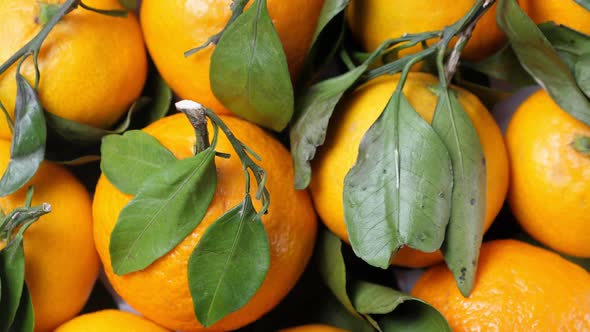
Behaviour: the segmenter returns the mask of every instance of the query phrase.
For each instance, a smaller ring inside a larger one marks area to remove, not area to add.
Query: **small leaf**
[[[578,87],[574,77],[567,65],[561,59],[551,44],[535,24],[518,5],[515,0],[499,0],[497,11],[498,24],[508,37],[513,49],[522,65],[538,84],[542,86],[560,107],[582,122],[590,126],[590,102]]]
[[[486,108],[491,109],[497,104],[507,99],[514,94],[498,89],[489,87],[472,82],[464,80],[458,79],[455,76],[455,84],[459,86],[463,87],[472,93],[475,94],[486,107]]]
[[[155,68],[150,73],[144,92],[149,100],[145,107],[140,110],[134,118],[130,126],[133,128],[143,128],[152,123],[164,117],[170,109],[173,98],[173,94],[171,89],[159,74]]]
[[[190,258],[188,264],[188,271],[189,285],[193,300],[195,313],[202,325],[206,327],[213,325],[227,315],[243,307],[259,289],[263,282],[270,266],[270,251],[268,239],[263,225],[252,204],[250,196],[246,195],[244,202],[228,211],[212,224],[203,235]]]
[[[575,2],[587,10],[590,11],[590,0],[575,0]]]
[[[311,168],[310,161],[314,158],[317,148],[325,142],[328,124],[336,106],[346,91],[352,87],[374,60],[389,44],[385,42],[366,59],[364,63],[352,70],[339,76],[320,82],[307,89],[296,101],[296,119],[290,131],[291,150],[293,157],[295,176],[295,187],[300,190],[304,189],[309,185],[311,178]]]
[[[332,233],[326,230],[324,230],[318,243],[319,260],[319,269],[323,280],[334,295],[344,307],[352,314],[360,318],[360,317],[352,304],[347,292],[346,277],[346,269],[344,259],[341,251],[342,241]]]
[[[131,106],[122,122],[115,128],[111,130],[94,127],[73,121],[48,112],[45,112],[47,123],[52,132],[59,137],[67,142],[73,143],[80,146],[90,146],[99,143],[103,137],[112,134],[120,134],[127,130],[130,126],[133,114],[143,107],[148,104],[148,98],[141,97]]]
[[[98,155],[87,155],[79,157],[73,159],[65,160],[51,160],[62,165],[71,166],[79,166],[102,160],[100,159],[102,158]]]
[[[314,44],[321,33],[328,24],[331,21],[338,15],[343,12],[348,5],[350,0],[325,0],[319,17],[316,30],[312,41],[312,45]]]
[[[579,88],[585,93],[588,98],[590,98],[590,53],[581,56],[576,62],[575,67],[575,75]]]
[[[455,91],[440,88],[438,100],[432,125],[447,147],[451,158],[454,181],[453,185],[451,214],[442,249],[447,263],[454,276],[461,293],[466,297],[470,294],[474,285],[480,248],[483,237],[486,213],[486,170],[484,153],[477,132],[470,119],[458,100]]]
[[[136,0],[118,0],[121,5],[128,10],[134,10],[138,9],[138,1]]]
[[[371,265],[385,269],[390,265],[391,257],[404,245],[426,252],[435,251],[442,245],[451,207],[450,201],[452,184],[451,164],[448,153],[442,141],[434,131],[416,112],[398,88],[381,115],[364,136],[360,144],[358,156],[356,163],[346,176],[344,183],[344,216],[354,253]]]
[[[13,324],[10,329],[10,332],[34,332],[34,310],[31,298],[30,293],[26,284],[23,287],[22,293],[19,306],[14,320]]]
[[[226,107],[239,116],[257,124],[276,131],[280,131],[284,129],[291,118],[293,113],[293,90],[286,57],[281,42],[267,10],[266,0],[256,0],[252,6],[242,14],[227,28],[215,49],[211,59],[210,74],[211,87],[215,95]]]
[[[121,191],[128,194],[137,194],[140,190],[143,184],[161,170],[176,160],[175,156],[167,149],[154,137],[144,132],[136,130],[126,132],[122,135],[111,135],[104,137],[101,147],[101,152],[102,158],[101,165],[101,169],[103,173],[109,180],[114,185]]]
[[[13,135],[10,152],[10,160],[7,168],[0,181],[0,198],[13,193],[22,187],[33,177],[44,158],[45,153],[46,133],[46,126],[42,108],[35,91],[22,75],[16,74],[17,90],[17,95],[15,109],[15,118]]]
[[[435,309],[421,300],[396,290],[380,285],[364,281],[356,281],[351,284],[350,292],[354,305],[358,312],[367,315],[380,315],[378,316],[369,316],[374,318],[383,331],[434,331],[438,332],[451,331],[450,327],[444,317]],[[414,309],[408,314],[405,308],[412,307]]]
[[[396,310],[380,319],[379,323],[384,332],[453,332],[443,315],[430,305],[418,299],[414,299],[403,303],[396,307]]]
[[[0,332],[7,332],[12,324],[15,318],[20,302],[24,284],[25,263],[24,252],[22,241],[22,237],[14,239],[7,247],[0,251],[0,278],[2,281],[2,292],[0,306]]]
[[[503,48],[491,56],[479,62],[466,62],[465,66],[485,74],[490,77],[510,82],[512,88],[517,89],[529,85],[535,84],[535,82],[528,72],[523,68],[511,47],[508,45]]]
[[[201,221],[204,216],[215,193],[217,180],[214,159],[215,154],[214,147],[210,147],[196,156],[171,162],[167,166],[148,178],[135,197],[122,210],[111,236],[110,249],[113,270],[116,274],[120,275],[144,269],[156,260],[167,253],[185,238]]]

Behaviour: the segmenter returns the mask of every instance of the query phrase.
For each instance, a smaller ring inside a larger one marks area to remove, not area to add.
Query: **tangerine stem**
[[[175,104],[177,109],[186,115],[195,131],[196,138],[195,149],[195,155],[205,150],[210,146],[207,125],[206,108],[202,105],[193,101],[187,100],[183,100]]]

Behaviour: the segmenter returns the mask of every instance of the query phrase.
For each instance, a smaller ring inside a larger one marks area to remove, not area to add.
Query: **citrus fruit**
[[[191,331],[205,331],[195,318],[187,275],[187,262],[196,245],[208,226],[224,213],[242,201],[244,194],[244,176],[240,160],[234,154],[230,159],[216,158],[218,184],[215,195],[204,218],[194,231],[176,247],[144,270],[121,276],[115,275],[112,270],[109,253],[109,239],[121,210],[132,198],[120,192],[102,175],[98,183],[93,204],[95,241],[109,280],[124,300],[149,319],[174,330]],[[313,249],[317,224],[311,200],[307,192],[294,190],[294,178],[291,159],[287,150],[266,132],[252,124],[236,118],[224,116],[223,120],[238,138],[262,157],[260,164],[268,174],[267,186],[271,197],[271,204],[267,214],[261,217],[269,238],[271,257],[270,269],[261,287],[247,305],[213,325],[212,330],[234,330],[252,322],[274,307],[292,288],[305,268]],[[160,120],[147,127],[144,131],[156,138],[179,158],[192,156],[195,139],[194,130],[184,115],[178,114]],[[233,152],[230,142],[221,134],[216,151]],[[259,211],[260,203],[256,200],[255,206]],[[203,273],[207,272],[207,266],[203,266]],[[252,192],[257,190],[254,182]]]
[[[582,268],[547,250],[514,240],[497,240],[482,244],[474,290],[468,298],[463,297],[456,286],[452,273],[442,264],[430,268],[420,278],[412,291],[413,295],[430,303],[444,315],[455,332],[470,331],[590,331],[590,274]]]
[[[39,56],[39,66],[41,77],[39,89],[40,100],[45,110],[64,118],[96,127],[108,127],[115,123],[141,93],[146,77],[147,65],[146,54],[138,19],[130,12],[127,18],[112,17],[78,8],[65,16],[53,29],[43,44]],[[39,14],[39,3],[35,0],[1,0],[0,5],[0,40],[2,44],[0,51],[0,64],[5,61],[28,42],[41,30],[42,26],[36,21]],[[14,109],[16,94],[15,71],[18,66],[14,65],[0,77],[0,100],[12,116]],[[117,0],[86,0],[84,4],[103,9],[122,9]],[[35,73],[32,59],[28,57],[20,71],[32,85],[34,81]],[[0,116],[0,137],[8,138],[11,134],[4,116]],[[64,0],[45,1],[54,4],[64,2]]]
[[[55,330],[55,332],[143,332],[167,332],[168,330],[159,326],[154,323],[136,315],[126,312],[114,310],[103,310],[97,312],[81,315],[64,324]]]
[[[344,219],[343,196],[344,178],[356,161],[360,142],[365,133],[381,114],[397,85],[400,74],[373,80],[357,89],[340,103],[329,126],[325,144],[319,148],[317,156],[312,164],[311,194],[319,215],[328,228],[342,239],[348,242],[348,235]],[[487,110],[476,97],[467,91],[459,88],[454,88],[457,92],[459,101],[471,119],[479,136],[486,160],[487,170],[487,205],[485,230],[487,230],[503,204],[508,186],[508,163],[503,139],[500,130]],[[437,100],[437,96],[433,89],[438,83],[437,79],[428,73],[410,73],[403,90],[411,105],[427,121],[431,123]],[[442,259],[440,252],[426,254],[404,247],[395,258],[394,263],[402,266],[420,267],[432,264]]]
[[[211,45],[186,58],[184,52],[201,45],[210,37],[221,31],[227,23],[231,15],[230,7],[234,1],[228,0],[190,0],[186,1],[176,0],[169,1],[153,0],[144,0],[141,9],[141,21],[147,46],[157,68],[171,88],[183,99],[192,99],[220,113],[228,112],[215,97],[210,87],[209,74],[210,61],[215,45]],[[323,0],[267,0],[269,14],[283,44],[292,78],[296,76],[304,62],[316,27]]]
[[[25,279],[30,292],[35,314],[35,331],[40,332],[52,331],[57,326],[75,316],[83,307],[92,289],[99,272],[99,259],[94,247],[92,232],[92,222],[91,199],[83,185],[64,167],[48,162],[43,162],[35,176],[25,187],[11,195],[0,198],[0,209],[6,214],[16,208],[24,206],[27,189],[30,185],[34,186],[33,206],[46,202],[52,205],[52,212],[42,217],[27,230],[24,235],[25,267]],[[0,139],[0,174],[4,173],[9,161],[10,143]],[[5,243],[0,240],[0,246],[4,247]]]
[[[295,327],[280,330],[279,332],[346,332],[346,330],[342,330],[342,329],[325,325],[313,324],[311,325],[306,325]]]
[[[527,0],[521,0],[523,7],[527,13],[535,23],[539,24],[552,21],[558,24],[562,24],[585,34],[590,34],[590,25],[587,23],[590,22],[590,12],[583,7],[574,0],[557,0],[549,1]]]
[[[347,11],[347,20],[353,35],[367,52],[375,49],[383,42],[388,39],[401,37],[405,33],[412,34],[440,30],[454,23],[466,15],[476,2],[472,0],[449,0],[433,2],[429,1],[382,0],[352,0]],[[505,41],[505,37],[496,24],[496,5],[494,5],[478,22],[469,41],[464,50],[463,57],[472,60],[480,60],[491,54],[500,48]],[[417,45],[401,52],[401,56],[421,50],[421,46]]]
[[[506,134],[506,141],[510,162],[511,180],[508,198],[511,208],[516,218],[525,230],[536,239],[551,248],[572,256],[590,257],[590,181],[590,160],[589,155],[576,150],[572,144],[580,137],[590,137],[590,127],[577,120],[560,108],[544,90],[539,90],[524,101],[519,107],[510,122]]]

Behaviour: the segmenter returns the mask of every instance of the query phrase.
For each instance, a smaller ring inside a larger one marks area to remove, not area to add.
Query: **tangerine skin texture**
[[[506,134],[506,140],[510,159],[511,181],[509,193],[509,201],[512,211],[521,225],[529,234],[542,243],[556,250],[569,255],[583,257],[590,257],[590,157],[575,150],[571,143],[579,136],[590,137],[590,127],[577,120],[560,108],[544,90],[540,90],[528,98],[517,110],[510,122]]]
[[[280,330],[279,332],[346,332],[348,331],[342,329],[325,325],[316,324],[312,324],[310,325],[306,325],[295,327]]]
[[[573,0],[545,0],[541,1],[537,0],[521,0],[523,3],[523,7],[529,16],[535,23],[539,24],[552,21],[558,24],[562,24],[585,34],[590,34],[590,12]]]
[[[40,102],[45,110],[64,118],[96,127],[108,128],[120,118],[140,95],[147,75],[147,66],[146,53],[138,20],[133,13],[129,13],[127,18],[110,17],[79,8],[65,16],[54,28],[44,42],[39,55],[39,65],[41,76],[39,91]],[[35,22],[39,9],[37,0],[1,0],[0,5],[0,40],[2,44],[0,51],[0,63],[3,63],[37,34],[41,30],[41,26]],[[14,108],[16,97],[16,63],[0,77],[0,100],[14,119]],[[122,9],[117,0],[88,0],[83,3],[96,8],[107,9]],[[21,69],[21,73],[33,85],[35,74],[32,59],[28,57]],[[10,138],[11,133],[4,116],[0,116],[0,138]],[[65,0],[52,0],[47,2],[57,4]]]
[[[90,196],[82,184],[63,166],[44,161],[31,181],[18,191],[8,196],[0,198],[0,208],[4,213],[9,213],[16,208],[24,206],[28,187],[34,185],[33,206],[46,202],[52,205],[52,211],[42,217],[27,230],[24,235],[25,267],[25,280],[30,292],[35,313],[35,332],[52,331],[59,325],[75,316],[84,306],[93,287],[99,272],[99,259],[95,249],[92,233],[92,216]],[[9,161],[10,142],[0,139],[0,174],[4,173]],[[0,240],[0,248],[6,244]]]
[[[390,38],[397,38],[406,33],[413,34],[431,31],[440,30],[454,23],[466,15],[474,4],[474,0],[414,1],[400,0],[352,0],[347,11],[347,20],[353,34],[367,52],[377,48],[381,43]],[[478,22],[470,40],[462,53],[463,57],[470,60],[480,60],[493,53],[501,47],[505,40],[505,36],[496,23],[496,5],[494,4]],[[422,50],[421,46],[417,45],[401,52],[401,55],[411,54]]]
[[[148,49],[159,71],[170,86],[181,98],[194,100],[220,113],[230,113],[217,99],[212,92],[209,80],[210,59],[215,46],[211,45],[188,58],[184,56],[184,52],[203,44],[209,37],[218,33],[225,27],[231,15],[232,0],[144,0],[141,9],[141,21]],[[296,78],[303,64],[312,40],[324,0],[268,0],[267,5],[270,16],[282,42],[292,78]],[[250,1],[248,7],[254,2]]]
[[[344,178],[356,161],[360,142],[365,133],[381,114],[394,91],[400,76],[394,75],[373,80],[356,90],[343,100],[330,123],[325,144],[319,148],[317,156],[311,165],[313,169],[311,187],[312,197],[319,215],[328,228],[342,239],[348,242],[348,235],[344,219],[343,196]],[[508,184],[508,161],[502,135],[499,128],[487,110],[476,97],[467,91],[459,88],[454,88],[459,94],[457,98],[471,119],[480,138],[486,160],[487,170],[487,203],[485,231],[487,230],[500,210],[506,195]],[[438,80],[430,74],[411,72],[403,90],[410,103],[425,120],[430,123],[434,114],[437,97],[431,88],[438,84]],[[424,253],[405,247],[394,257],[393,264],[410,267],[424,267],[442,260],[442,255],[439,251],[432,253]]]
[[[536,331],[540,332],[569,331],[590,331],[590,273],[552,252],[515,240],[497,240],[485,243],[481,249],[475,287],[470,296],[466,299],[461,295],[455,284],[452,273],[441,263],[427,270],[418,281],[412,292],[413,295],[430,303],[444,315],[455,332],[480,331]]]
[[[304,270],[312,253],[316,234],[317,223],[311,200],[306,191],[295,191],[292,164],[288,151],[277,141],[263,130],[252,124],[233,117],[223,116],[222,119],[237,137],[262,157],[260,164],[269,175],[266,185],[271,197],[269,211],[262,219],[269,238],[271,257],[270,269],[262,286],[246,306],[224,318],[209,329],[202,328],[195,317],[192,300],[188,286],[187,267],[188,259],[206,228],[224,213],[242,201],[244,196],[244,177],[240,162],[225,136],[220,133],[216,150],[233,154],[230,159],[216,158],[217,178],[217,189],[213,200],[204,218],[192,233],[170,252],[143,270],[118,277],[112,271],[109,252],[110,235],[121,210],[133,197],[119,192],[102,174],[95,193],[93,209],[95,219],[94,230],[96,244],[108,278],[118,294],[134,308],[151,320],[172,330],[193,331],[224,331],[237,329],[254,321],[273,308],[292,288]],[[195,142],[195,134],[184,114],[178,114],[159,120],[144,130],[155,137],[178,158],[186,158],[192,155]],[[259,212],[261,206],[259,200],[254,200],[254,205]],[[256,193],[257,187],[253,179],[251,193]],[[202,273],[208,273],[205,266]]]
[[[104,310],[82,315],[66,323],[55,330],[55,332],[141,332],[167,332],[170,331],[157,325],[139,316],[126,312],[114,310]]]

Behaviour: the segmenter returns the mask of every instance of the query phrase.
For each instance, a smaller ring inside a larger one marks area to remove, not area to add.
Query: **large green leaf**
[[[280,131],[284,129],[292,117],[294,105],[293,89],[286,58],[281,42],[267,10],[266,0],[255,0],[252,6],[242,14],[225,30],[214,51],[211,59],[210,74],[210,81],[212,90],[217,98],[234,113],[252,122],[276,131]]]
[[[137,130],[127,132],[122,135],[110,135],[103,138],[101,149],[102,160],[101,161],[101,169],[103,173],[109,180],[114,185],[123,192],[129,194],[137,194],[144,183],[155,174],[176,160],[175,156],[167,149],[159,143],[157,139],[147,133]]]
[[[373,266],[387,268],[390,264],[391,257],[404,245],[427,252],[431,252],[439,249],[444,239],[445,229],[449,220],[451,205],[452,174],[450,157],[444,144],[434,131],[415,111],[401,91],[397,89],[381,115],[364,136],[361,142],[356,163],[346,176],[344,183],[344,209],[345,219],[351,243],[355,254]]]
[[[562,61],[566,63],[572,72],[574,70],[575,63],[580,56],[587,53],[590,53],[590,36],[589,36],[563,25],[558,25],[553,22],[547,22],[539,25],[539,28],[549,41],[560,57]]]
[[[486,166],[484,153],[477,132],[470,119],[458,100],[454,90],[440,88],[438,100],[432,125],[445,144],[450,154],[453,168],[453,183],[451,215],[442,248],[447,264],[455,277],[459,288],[464,296],[468,296],[474,285],[480,248],[483,237],[486,213]]]
[[[33,177],[44,158],[47,132],[43,111],[36,92],[21,74],[16,74],[17,91],[13,136],[11,144],[9,164],[0,180],[0,198],[13,193],[22,187]]]
[[[550,42],[535,24],[518,5],[515,0],[499,0],[498,4],[497,15],[498,24],[508,37],[513,49],[522,65],[538,84],[542,86],[560,107],[582,122],[590,125],[590,102],[578,86],[572,73],[566,64],[562,61]]]
[[[244,202],[228,211],[212,224],[203,235],[190,258],[188,264],[188,272],[189,286],[193,300],[195,313],[201,324],[206,327],[211,326],[222,318],[246,305],[262,284],[270,266],[270,249],[266,232],[259,216],[253,207],[250,196],[246,195]]]
[[[7,247],[0,251],[0,278],[2,281],[0,308],[0,332],[8,332],[13,323],[20,304],[24,285],[25,261],[22,241],[22,237],[13,240]]]
[[[216,187],[216,172],[214,160],[215,152],[214,145],[193,157],[171,162],[166,166],[148,178],[137,194],[121,212],[116,225],[111,235],[110,250],[112,267],[115,273],[120,275],[144,269],[156,260],[167,253],[185,238],[202,220],[215,193]]]

